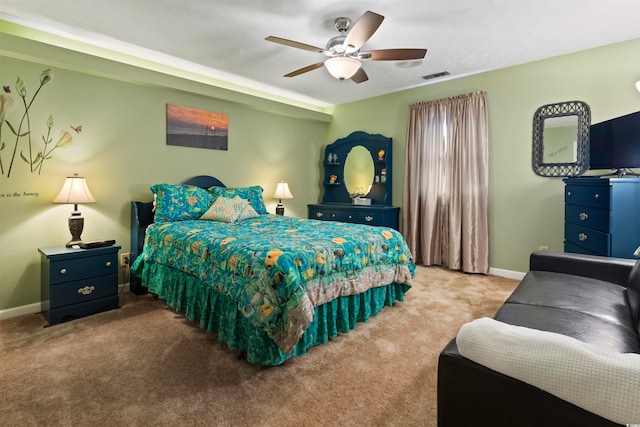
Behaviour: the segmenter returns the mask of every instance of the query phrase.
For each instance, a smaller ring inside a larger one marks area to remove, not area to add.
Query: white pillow
[[[248,205],[248,201],[237,196],[232,199],[222,197],[218,197],[215,201],[209,208],[199,219],[210,220],[232,223],[238,220],[243,211]]]
[[[623,354],[604,349],[564,335],[506,324],[489,318],[482,318],[463,325],[455,339],[461,355],[493,370],[537,387],[579,407],[619,424],[640,423],[640,354],[631,353]]]
[[[247,200],[247,206],[243,209],[238,218],[238,220],[243,220],[253,218],[259,216],[259,215],[255,209],[254,209],[251,205]]]

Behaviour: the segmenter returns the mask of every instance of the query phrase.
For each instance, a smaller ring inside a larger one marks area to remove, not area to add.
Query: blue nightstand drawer
[[[118,285],[117,275],[112,275],[61,284],[56,285],[51,287],[50,302],[51,306],[58,307],[85,302],[109,296],[117,295]]]
[[[607,185],[565,185],[565,203],[570,204],[595,207],[595,208],[606,209],[610,209],[610,187]]]
[[[51,325],[57,324],[98,313],[119,308],[119,303],[118,296],[112,296],[98,299],[82,304],[71,305],[56,309],[52,309],[48,314],[48,318]]]
[[[568,204],[565,207],[565,221],[571,223],[607,233],[610,233],[610,211],[606,209],[600,209],[587,206]]]
[[[95,256],[90,256],[86,257],[51,261],[51,284],[56,284],[79,280],[92,277],[117,274],[117,252]]]
[[[565,223],[565,241],[576,246],[582,247],[594,252],[596,254],[604,256],[610,256],[610,244],[611,234],[605,233],[588,228],[569,223]]]

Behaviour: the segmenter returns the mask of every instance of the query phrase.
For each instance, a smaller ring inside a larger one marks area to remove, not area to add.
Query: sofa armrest
[[[454,338],[440,354],[438,366],[438,427],[483,426],[499,427],[582,426],[592,426],[607,427],[620,425],[578,407],[536,387],[490,369],[460,355]]]
[[[625,259],[590,255],[567,253],[557,253],[545,251],[535,251],[530,256],[530,270],[545,271],[569,274],[592,278],[617,284],[626,288],[630,273],[635,263],[633,259]]]
[[[456,338],[456,344],[461,355],[488,368],[536,387],[588,411],[620,424],[637,423],[640,419],[640,391],[637,386],[640,382],[640,355],[632,353],[619,353],[560,334],[507,324],[490,318],[480,318],[462,326]]]

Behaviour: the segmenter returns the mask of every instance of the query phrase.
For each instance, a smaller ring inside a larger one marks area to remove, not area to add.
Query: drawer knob
[[[587,240],[588,236],[586,234],[582,233],[580,233],[578,237],[580,241],[583,241]]]
[[[352,216],[350,215],[347,217],[350,219],[352,219]]]
[[[88,295],[92,293],[95,289],[95,286],[88,286],[90,285],[79,288],[77,292],[82,295]]]
[[[569,197],[573,194],[569,191],[567,193],[568,198]]]
[[[107,261],[105,264],[106,267],[110,267],[112,265],[111,261]]]
[[[320,218],[323,217],[323,213],[321,212],[317,212],[316,215],[316,217]]]
[[[594,197],[596,198],[594,199],[599,199],[599,197],[600,197],[598,193],[596,193]]]
[[[66,268],[62,268],[60,271],[60,274],[66,274],[67,270]]]
[[[368,223],[369,222],[373,221],[374,218],[371,216],[366,216],[365,219]]]
[[[583,212],[579,214],[579,219],[584,221],[588,219],[588,214]]]

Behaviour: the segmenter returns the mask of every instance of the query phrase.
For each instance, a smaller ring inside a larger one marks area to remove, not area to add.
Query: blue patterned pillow
[[[154,197],[155,210],[154,217],[154,222],[172,222],[176,221],[198,219],[201,215],[207,211],[212,202],[212,198],[210,194],[207,190],[195,186],[180,184],[157,184],[150,187]]]
[[[209,188],[209,191],[213,197],[214,202],[218,197],[234,198],[232,197],[238,196],[248,201],[250,206],[259,214],[266,214],[267,212],[263,199],[262,192],[262,188],[259,186],[255,186],[239,188],[229,188],[213,186]]]

